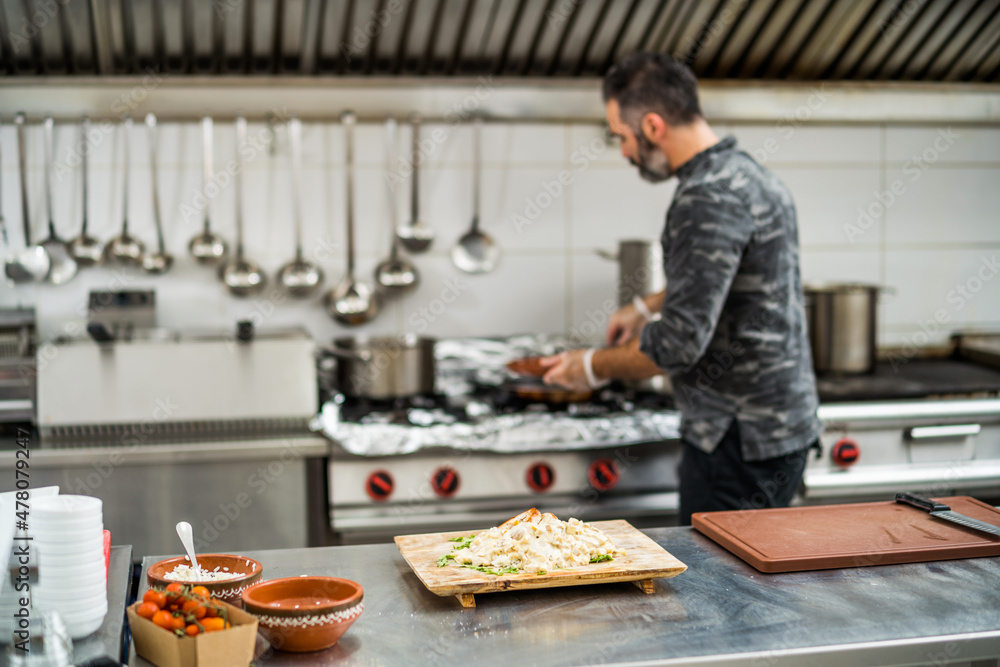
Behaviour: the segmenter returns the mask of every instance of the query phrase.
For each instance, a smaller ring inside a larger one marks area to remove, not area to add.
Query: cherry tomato
[[[170,630],[174,630],[173,616],[167,611],[161,610],[156,612],[151,619],[153,623],[165,629]]]
[[[206,633],[222,630],[226,628],[228,624],[221,617],[205,618],[202,623]]]
[[[179,616],[172,616],[172,629],[177,630],[184,630],[186,623],[183,617]]]
[[[151,589],[145,592],[142,599],[146,603],[152,603],[156,605],[158,609],[163,609],[166,605],[166,597],[163,592]]]
[[[182,605],[181,610],[185,615],[193,615],[195,619],[200,620],[206,616],[207,610],[202,602],[197,600],[189,600]]]
[[[190,624],[185,627],[185,635],[192,636],[197,635],[201,632],[197,625],[193,624]]]
[[[177,601],[184,589],[183,585],[177,582],[171,582],[166,588],[166,598],[168,602],[173,602]]]
[[[202,598],[207,599],[211,597],[211,594],[208,588],[204,586],[196,586],[191,589],[191,594]]]
[[[212,618],[216,617],[220,615],[221,609],[218,605],[211,604],[206,607],[206,617]]]
[[[137,607],[136,612],[140,617],[151,619],[160,610],[155,603],[146,601],[142,603]]]

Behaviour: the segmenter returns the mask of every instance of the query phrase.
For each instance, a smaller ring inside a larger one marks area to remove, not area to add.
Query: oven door
[[[1000,502],[1000,415],[992,411],[1000,408],[1000,400],[939,402],[931,401],[885,404],[883,418],[876,418],[879,411],[868,404],[868,412],[844,410],[839,413],[854,418],[842,421],[826,419],[827,429],[821,437],[822,455],[809,462],[804,478],[804,499],[806,503],[821,504],[829,502],[880,500],[890,498],[898,491],[918,491],[930,496],[969,495],[990,502]]]

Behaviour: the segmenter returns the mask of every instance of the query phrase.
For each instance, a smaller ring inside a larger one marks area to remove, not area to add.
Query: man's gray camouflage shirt
[[[791,194],[779,180],[736,146],[735,138],[730,136],[684,163],[676,172],[679,184],[667,215],[662,241],[667,288],[660,319],[643,327],[639,349],[670,374],[675,400],[682,412],[681,437],[707,452],[713,452],[732,421],[736,419],[745,460],[769,459],[810,446],[822,429],[816,414],[818,402],[807,331],[800,273],[796,214]]]

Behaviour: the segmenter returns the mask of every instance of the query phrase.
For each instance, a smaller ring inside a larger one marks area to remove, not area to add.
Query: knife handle
[[[910,493],[897,493],[895,498],[896,502],[908,504],[929,512],[950,511],[950,506]]]

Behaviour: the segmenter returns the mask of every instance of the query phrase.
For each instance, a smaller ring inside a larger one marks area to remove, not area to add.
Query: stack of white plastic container
[[[60,495],[52,497],[32,499],[29,534],[39,554],[39,583],[31,595],[33,606],[40,611],[55,611],[61,616],[72,638],[77,639],[88,636],[100,627],[108,610],[107,589],[107,570],[104,553],[102,500],[87,496]]]

